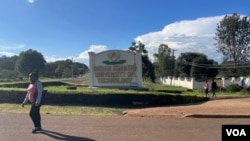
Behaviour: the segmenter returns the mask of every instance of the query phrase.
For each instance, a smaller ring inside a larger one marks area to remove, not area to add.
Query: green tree
[[[181,53],[181,55],[177,58],[176,65],[178,66],[176,66],[179,76],[184,77],[192,77],[198,80],[212,79],[217,76],[218,72],[217,66],[218,67],[217,62],[213,60],[208,60],[206,55],[200,53],[188,52],[186,53]]]
[[[218,50],[217,51],[223,54],[224,58],[224,62],[232,62],[235,67],[237,63],[242,62],[248,61],[250,56],[250,19],[247,17],[242,17],[236,13],[235,13],[230,16],[226,15],[217,25],[216,34],[215,40],[217,41],[216,46]],[[237,75],[237,67],[233,68],[232,66],[231,69],[235,69],[231,72]]]
[[[15,69],[23,75],[26,76],[31,72],[35,72],[42,73],[45,66],[46,61],[45,60],[42,54],[34,50],[30,49],[29,50],[21,52],[19,55],[15,64]]]
[[[58,77],[55,70],[56,70],[57,66],[58,65],[54,62],[50,62],[45,64],[45,69],[43,73],[43,74],[45,77],[54,78]]]
[[[57,61],[57,66],[55,70],[54,70],[57,77],[60,77],[58,78],[65,76],[66,75],[65,72],[67,72],[63,70],[67,69],[68,71],[70,68],[70,64],[69,66],[68,62],[64,61]],[[69,76],[70,76],[71,72],[70,74],[66,74]]]
[[[191,77],[196,78],[194,79],[199,80],[201,81],[210,79],[210,80],[215,78],[218,74],[218,69],[216,68],[218,65],[218,63],[213,60],[208,60],[207,57],[201,56],[196,58],[195,58],[192,63],[191,73]]]
[[[186,53],[181,53],[179,57],[177,58],[176,63],[177,73],[178,71],[179,76],[184,77],[191,77],[191,73],[192,63],[194,59],[202,56],[206,57],[205,56],[204,54],[203,54],[191,52],[184,52]]]
[[[8,56],[3,56],[1,57],[0,58],[0,69],[3,70],[1,69],[8,70],[14,70],[15,66],[15,63],[17,59],[17,56],[7,57]]]
[[[153,63],[150,61],[148,56],[146,55],[142,57],[142,75],[144,80],[150,79],[150,81],[154,83],[155,81],[155,77],[156,79],[154,70],[155,69]]]
[[[172,72],[171,74],[173,67],[172,69],[173,65],[173,57],[171,57],[171,48],[167,47],[169,46],[165,44],[161,44],[158,49],[158,53],[155,53],[154,55],[155,59],[155,63],[154,63],[156,74],[159,76],[171,76]]]
[[[19,80],[19,78],[18,73],[14,70],[15,66],[15,63],[17,59],[17,56],[7,57],[8,56],[4,56],[0,57],[0,80],[5,80],[9,79],[14,80]]]
[[[141,50],[142,52],[142,76],[144,80],[147,80],[148,78],[152,81],[150,82],[155,82],[155,73],[153,64],[150,60],[147,54],[149,52],[146,49],[144,44],[140,42],[132,42],[132,46],[129,47],[129,50],[132,51]]]
[[[68,59],[64,60],[61,60],[53,62],[47,63],[46,62],[45,76],[50,77],[72,77],[72,70],[73,72],[74,77],[79,76],[87,72],[88,71],[88,67],[85,64],[77,62],[73,62],[72,60]]]
[[[231,61],[225,61],[221,63],[221,68],[219,69],[219,73],[221,76],[228,77],[233,77],[248,76],[249,74],[250,65],[250,61],[239,62],[235,64]]]
[[[145,47],[145,46],[142,42],[138,41],[140,42],[132,42],[132,44],[129,48],[130,52],[131,51],[141,50],[143,54],[147,54],[148,52]]]

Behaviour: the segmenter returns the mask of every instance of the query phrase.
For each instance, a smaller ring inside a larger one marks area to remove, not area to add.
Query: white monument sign
[[[115,87],[119,88],[136,87],[142,87],[142,68],[141,57],[141,53],[140,51],[134,52],[130,51],[114,50],[109,50],[111,51],[107,51],[101,52],[96,54],[95,52],[89,52],[90,68],[90,87]]]

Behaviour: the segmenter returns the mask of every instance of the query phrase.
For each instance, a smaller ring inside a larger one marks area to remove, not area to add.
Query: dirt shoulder
[[[171,106],[161,107],[147,108],[131,110],[127,110],[123,112],[125,116],[130,116],[151,117],[164,117],[174,118],[195,117],[215,117],[220,118],[218,117],[224,118],[228,117],[233,118],[231,117],[240,118],[250,118],[250,98],[231,98],[223,99],[217,98],[213,98],[208,101],[203,103],[198,103],[190,105],[185,105]]]

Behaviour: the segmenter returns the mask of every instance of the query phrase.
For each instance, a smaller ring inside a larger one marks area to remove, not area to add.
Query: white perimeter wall
[[[163,84],[177,86],[181,86],[190,89],[203,89],[204,82],[195,81],[193,78],[183,78],[177,77],[179,78],[174,77],[171,83],[171,78],[169,77],[161,77],[156,79],[156,82]],[[225,88],[226,87],[231,84],[237,84],[244,87],[245,88],[250,86],[250,78],[242,77],[235,79],[237,78],[231,77],[233,78],[223,78],[219,81],[221,81],[218,85]],[[209,81],[210,87],[211,85],[211,81]]]

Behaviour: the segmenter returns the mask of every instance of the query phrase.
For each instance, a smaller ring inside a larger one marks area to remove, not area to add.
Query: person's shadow
[[[95,140],[87,138],[74,136],[64,134],[52,131],[47,130],[43,130],[38,132],[36,133],[38,133],[46,135],[57,140],[68,141],[95,141]]]

